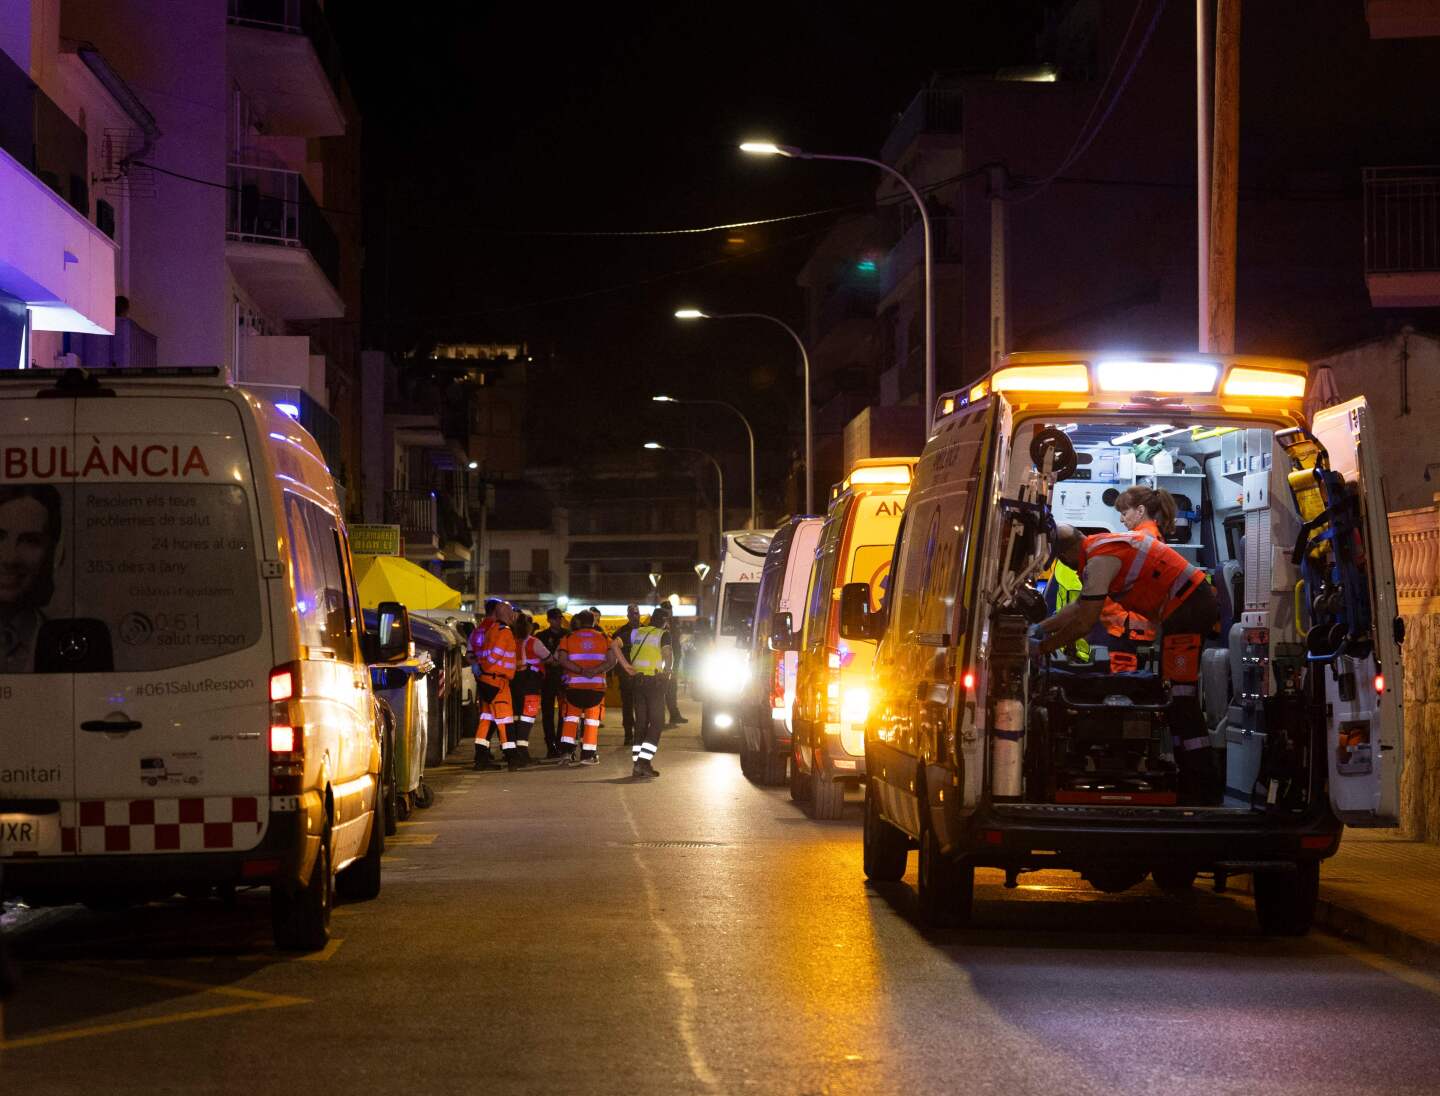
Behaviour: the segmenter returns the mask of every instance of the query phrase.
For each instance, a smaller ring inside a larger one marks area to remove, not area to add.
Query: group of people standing
[[[470,659],[476,678],[481,709],[475,737],[475,770],[497,768],[489,742],[492,732],[498,737],[506,764],[512,770],[530,765],[529,736],[539,717],[546,744],[545,760],[559,760],[561,764],[598,765],[598,733],[603,721],[608,674],[618,671],[626,743],[632,747],[632,775],[640,779],[659,776],[653,762],[663,728],[686,721],[678,711],[675,674],[679,646],[672,637],[668,608],[659,605],[643,625],[638,605],[628,605],[626,622],[612,636],[604,632],[597,607],[576,613],[567,628],[563,612],[558,607],[548,610],[546,629],[536,632],[533,619],[501,599],[489,599],[470,637]]]

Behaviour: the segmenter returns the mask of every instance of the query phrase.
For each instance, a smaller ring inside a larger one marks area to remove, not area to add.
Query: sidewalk
[[[1317,924],[1341,934],[1361,940],[1366,945],[1397,958],[1440,967],[1440,845],[1406,840],[1388,831],[1345,830],[1339,852],[1322,866]]]

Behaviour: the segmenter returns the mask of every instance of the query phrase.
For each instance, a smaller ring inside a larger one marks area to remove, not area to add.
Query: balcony
[[[152,367],[158,365],[158,341],[156,336],[128,317],[120,317],[115,320],[115,332],[113,336],[82,334],[72,337],[71,346],[76,352],[82,365],[93,368],[116,367]]]
[[[259,306],[274,317],[288,320],[338,318],[344,315],[344,305],[338,293],[340,242],[314,201],[300,173],[286,169],[232,163],[227,173],[229,182],[226,257],[233,274]]]
[[[882,146],[880,158],[888,164],[895,164],[910,146],[923,135],[935,133],[958,135],[962,132],[963,106],[963,94],[957,89],[925,89],[918,93],[896,123]]]
[[[114,243],[89,221],[87,146],[85,134],[29,78],[27,73],[0,51],[0,291],[26,303],[34,329],[110,335],[114,327]]]
[[[280,388],[305,391],[323,405],[327,402],[325,356],[312,354],[309,336],[282,336],[245,334],[238,338],[234,375],[238,384],[262,388]]]
[[[1440,306],[1440,166],[1364,168],[1364,258],[1366,279],[1373,307],[1419,308]]]
[[[923,223],[917,217],[880,263],[879,292],[882,309],[886,300],[901,284],[911,272],[919,269],[923,263],[924,245]],[[932,214],[931,219],[933,234],[933,260],[935,264],[958,261],[960,257],[958,218],[936,217]]]
[[[230,72],[263,115],[268,133],[283,136],[314,137],[342,135],[347,124],[339,96],[343,81],[339,52],[323,12],[315,0],[228,0],[227,54]]]
[[[444,492],[432,490],[390,490],[385,497],[385,522],[400,525],[408,556],[458,558],[469,557],[470,530]]]
[[[492,594],[507,595],[546,594],[556,592],[554,572],[549,571],[500,571],[487,574],[487,587]]]

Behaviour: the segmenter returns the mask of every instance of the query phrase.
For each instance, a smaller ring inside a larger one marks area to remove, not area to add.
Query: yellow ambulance
[[[879,609],[888,582],[896,531],[903,517],[916,458],[875,458],[859,460],[844,480],[835,486],[810,573],[804,627],[799,640],[790,765],[791,798],[806,804],[815,819],[837,819],[843,811],[845,787],[858,785],[865,775],[864,728],[871,700],[869,674],[875,643],[863,637],[840,638],[839,602],[841,589],[848,584],[865,588],[868,606]]]
[[[1305,416],[1307,368],[1303,362],[1245,355],[1013,353],[979,383],[943,396],[909,496],[888,598],[878,611],[868,587],[847,587],[840,597],[838,642],[878,641],[864,743],[867,791],[863,837],[865,872],[872,880],[899,880],[910,848],[918,848],[920,908],[936,923],[964,922],[970,915],[975,868],[1002,869],[1010,886],[1024,872],[1056,868],[1077,871],[1098,891],[1120,892],[1150,876],[1166,890],[1184,891],[1204,876],[1220,889],[1229,876],[1251,874],[1262,930],[1291,935],[1307,932],[1316,906],[1320,861],[1335,852],[1344,826],[1394,826],[1402,757],[1401,622],[1398,613],[1376,432],[1363,397]],[[1142,643],[1137,672],[1110,673],[1106,632],[1092,632],[1085,662],[1036,646],[1033,628],[1055,609],[1043,587],[1058,522],[1090,535],[1122,531],[1115,498],[1135,484],[1169,492],[1178,513],[1163,542],[1214,584],[1219,626],[1201,641],[1198,684],[1167,681]],[[1198,795],[1176,776],[1178,747],[1170,717],[1178,694],[1203,712],[1212,790]]]

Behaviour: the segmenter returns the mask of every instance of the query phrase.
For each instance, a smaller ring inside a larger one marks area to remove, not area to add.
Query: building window
[[[116,228],[114,207],[102,199],[97,199],[95,207],[95,222],[98,228],[109,238],[114,239]]]

